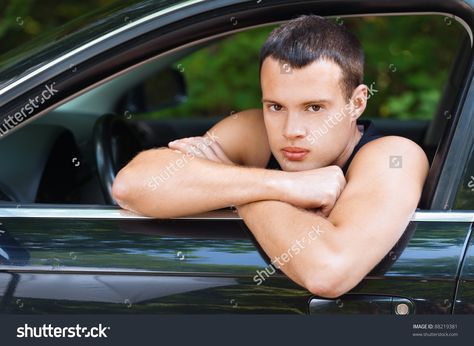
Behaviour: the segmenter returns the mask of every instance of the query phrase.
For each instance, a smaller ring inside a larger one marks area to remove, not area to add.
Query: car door
[[[2,275],[0,281],[4,290],[1,307],[3,313],[220,313],[305,313],[308,292],[294,284],[289,279],[278,280],[273,284],[258,287],[252,279],[258,269],[262,269],[265,265],[252,240],[243,230],[242,222],[234,212],[225,210],[188,218],[161,220],[137,217],[116,209],[60,209],[3,208],[0,239],[2,251]],[[3,217],[9,211],[12,217]]]

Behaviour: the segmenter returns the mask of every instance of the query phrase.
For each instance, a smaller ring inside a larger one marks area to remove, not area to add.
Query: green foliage
[[[176,116],[180,117],[195,116],[211,116],[228,114],[233,111],[238,111],[250,108],[261,107],[261,95],[259,83],[259,68],[258,64],[259,49],[273,27],[269,27],[262,29],[252,30],[244,33],[235,35],[220,42],[200,50],[176,63],[175,67],[184,73],[188,88],[189,101],[175,108],[162,111],[156,114],[161,117]]]
[[[451,66],[458,51],[462,40],[466,37],[466,33],[460,24],[449,18],[434,15],[432,16],[414,16],[370,17],[347,20],[347,26],[359,37],[365,50],[366,56],[366,84],[374,83],[379,92],[370,101],[366,114],[371,117],[377,117],[407,119],[430,119],[434,116],[439,99],[443,92]]]
[[[362,42],[366,55],[366,65],[365,82],[368,86],[373,85],[377,92],[370,100],[364,116],[403,119],[431,119],[434,115],[452,63],[462,40],[466,34],[463,28],[457,23],[440,16],[395,16],[393,17],[368,17],[345,19],[343,24],[350,28]],[[154,117],[178,117],[226,115],[232,112],[254,107],[261,107],[261,94],[258,76],[258,57],[260,48],[273,27],[266,27],[240,33],[199,51],[175,63],[185,74],[188,86],[189,101],[180,106],[154,113]]]

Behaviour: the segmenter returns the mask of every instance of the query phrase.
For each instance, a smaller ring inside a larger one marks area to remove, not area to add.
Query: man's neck
[[[342,168],[346,163],[350,157],[356,146],[362,137],[364,132],[364,126],[362,125],[357,125],[353,134],[351,140],[348,145],[344,150],[342,154],[335,160],[333,164],[338,166]]]

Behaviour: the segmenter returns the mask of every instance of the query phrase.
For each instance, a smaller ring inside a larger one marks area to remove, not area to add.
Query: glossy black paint
[[[279,271],[272,275],[262,274],[269,263],[241,220],[187,220],[183,219],[130,221],[15,219],[3,219],[2,230],[17,241],[22,250],[29,254],[29,261],[16,264],[13,255],[9,263],[0,266],[1,312],[16,313],[207,313],[229,312],[236,313],[285,313],[308,314],[312,294],[294,283]],[[347,295],[339,298],[346,304],[334,311],[342,313],[350,313],[352,296],[356,294],[359,307],[365,303],[368,310],[374,304],[362,297],[372,295],[409,299],[413,304],[413,312],[419,314],[432,313],[447,314],[451,312],[457,274],[470,224],[461,223],[413,222],[399,243],[373,271]],[[259,272],[264,281],[260,286],[255,278]],[[331,299],[328,304],[340,304],[337,299]],[[388,311],[383,309],[375,312],[382,313]]]

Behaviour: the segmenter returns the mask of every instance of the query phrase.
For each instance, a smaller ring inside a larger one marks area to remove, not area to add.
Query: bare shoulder
[[[245,166],[264,167],[266,164],[270,155],[270,150],[267,136],[263,118],[263,111],[260,109],[248,109],[228,116],[220,121],[209,130],[207,133],[215,138],[231,161]]]
[[[429,167],[429,163],[426,155],[422,148],[416,143],[409,139],[399,136],[384,136],[366,144],[358,151],[350,165],[347,174],[347,180],[356,178],[361,180],[374,181],[375,178],[384,177],[384,184],[389,185],[392,183],[397,184],[408,181],[412,181],[418,184],[423,184],[428,173]]]

